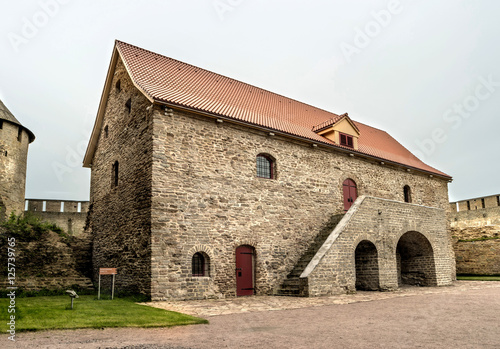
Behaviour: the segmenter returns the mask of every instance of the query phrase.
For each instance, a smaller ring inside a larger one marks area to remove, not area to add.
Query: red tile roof
[[[152,100],[161,103],[168,103],[221,116],[333,146],[345,148],[318,134],[312,130],[316,126],[338,121],[345,116],[329,112],[312,106],[227,77],[151,52],[117,40],[116,48],[136,86]],[[358,143],[358,152],[384,160],[397,163],[450,178],[448,175],[425,164],[384,131],[354,121],[360,132]]]

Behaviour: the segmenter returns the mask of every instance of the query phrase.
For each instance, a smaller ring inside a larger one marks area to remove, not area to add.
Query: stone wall
[[[85,201],[70,201],[50,200],[30,199],[26,199],[27,205],[27,211],[37,215],[44,220],[53,223],[57,225],[70,235],[75,236],[81,236],[85,235],[85,228],[89,206],[89,202]]]
[[[152,211],[152,299],[234,296],[236,289],[235,266],[235,249],[241,245],[249,245],[255,248],[255,294],[274,294],[288,274],[332,216],[343,212],[342,182],[349,177],[356,182],[359,194],[399,201],[404,201],[404,185],[411,186],[413,203],[440,208],[444,224],[439,226],[440,252],[452,256],[451,249],[446,250],[449,240],[444,213],[448,209],[447,182],[441,179],[345,154],[321,147],[313,148],[309,144],[250,128],[174,109],[165,111],[155,108],[154,116]],[[209,278],[191,278],[191,258],[198,250],[208,254],[213,269]],[[261,153],[268,154],[276,160],[276,179],[256,178],[256,156]],[[440,264],[440,283],[450,280],[453,266]],[[346,245],[344,253],[351,255],[354,247]],[[202,290],[195,294],[190,289]],[[339,265],[339,274],[345,266]],[[396,210],[395,216],[402,214]]]
[[[450,214],[450,220],[451,230],[454,240],[454,248],[456,256],[457,274],[500,275],[500,206],[498,206],[498,195],[486,196],[488,197],[460,201],[458,203],[452,203],[449,205],[459,208],[459,212],[455,211]],[[470,210],[466,209],[470,206]],[[483,208],[483,201],[485,208]]]
[[[12,212],[19,214],[24,211],[24,203],[26,175],[27,157],[29,142],[29,136],[25,129],[19,126],[4,120],[0,120],[1,125],[0,132],[0,203],[4,208],[0,209],[0,219],[4,219]],[[18,137],[20,129],[21,131],[20,137]]]
[[[457,274],[488,275],[500,275],[500,239],[494,239],[492,240],[461,242],[456,242],[454,246],[456,256]]]
[[[93,288],[90,276],[90,263],[91,258],[90,251],[91,244],[89,239],[77,237],[64,238],[51,230],[43,233],[35,240],[27,241],[17,237],[15,249],[16,255],[16,271],[15,286],[28,290],[57,289],[77,285],[83,288]],[[7,249],[0,249],[0,260],[5,261],[5,265],[1,268],[0,279],[0,288],[8,287],[7,258]],[[6,242],[10,235],[6,228],[0,227],[0,239]]]
[[[357,276],[367,266],[362,263],[368,263],[370,267],[369,273],[379,275],[378,287],[372,284],[360,285],[362,289],[371,289],[390,290],[398,288],[402,283],[437,286],[448,285],[454,280],[454,261],[452,257],[451,239],[447,230],[446,218],[443,209],[422,206],[372,197],[360,197],[335,229],[301,276],[302,294],[315,296],[356,291]],[[378,261],[377,265],[372,261],[376,254]],[[366,248],[366,246],[374,246],[375,250]],[[359,249],[359,245],[364,246],[364,251]]]
[[[91,203],[89,211],[89,231],[93,236],[93,269],[94,281],[98,278],[98,268],[105,267],[119,268],[116,278],[116,288],[136,292],[150,293],[151,274],[150,270],[151,260],[150,234],[151,220],[151,192],[152,130],[150,113],[147,109],[151,104],[133,85],[121,61],[119,61],[113,79],[109,99],[106,106],[104,121],[91,169]],[[115,183],[115,165],[118,161],[118,177]],[[111,278],[103,278],[104,283]]]

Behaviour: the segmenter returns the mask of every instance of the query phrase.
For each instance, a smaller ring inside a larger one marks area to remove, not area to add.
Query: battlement
[[[458,212],[465,211],[478,210],[492,208],[500,206],[500,194],[496,194],[498,195],[493,195],[465,200],[450,203],[450,207],[452,212]]]
[[[50,212],[73,213],[84,213],[88,212],[89,206],[89,201],[78,201],[56,200],[30,199],[25,199],[25,211],[32,212]]]

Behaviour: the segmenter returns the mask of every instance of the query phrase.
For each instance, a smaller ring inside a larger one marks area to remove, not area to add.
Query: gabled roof
[[[317,125],[313,126],[312,131],[316,133],[319,133],[339,123],[343,120],[347,120],[358,134],[359,134],[359,130],[351,119],[349,118],[348,113],[345,113],[341,115],[337,115],[332,118]]]
[[[35,135],[28,129],[21,124],[4,104],[0,99],[0,120],[4,120],[16,125],[17,125],[24,129],[28,134],[30,143],[34,141],[35,137]]]
[[[123,42],[116,41],[112,59],[96,122],[84,162],[84,166],[90,166],[99,134],[106,101],[117,59],[121,58],[135,86],[152,102],[185,108],[227,118],[250,125],[280,132],[280,133],[343,149],[345,148],[322,136],[313,131],[315,126],[334,121],[337,122],[348,115],[339,115],[312,106],[221,75]],[[349,150],[354,153],[358,153],[450,178],[450,176],[427,165],[421,161],[385,132],[358,122],[351,121],[360,132],[357,151]]]

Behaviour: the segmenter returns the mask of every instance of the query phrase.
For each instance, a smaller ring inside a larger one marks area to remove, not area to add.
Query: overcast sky
[[[338,114],[348,112],[351,118],[386,131],[425,162],[454,177],[449,186],[451,201],[500,193],[498,150],[500,146],[500,44],[500,1],[469,1],[327,1],[201,0],[197,1],[151,0],[62,0],[18,1],[0,0],[0,98],[22,124],[34,132],[37,138],[30,146],[26,192],[28,198],[89,200],[90,169],[81,168],[82,161],[95,118],[114,44],[116,39],[231,77]]]

